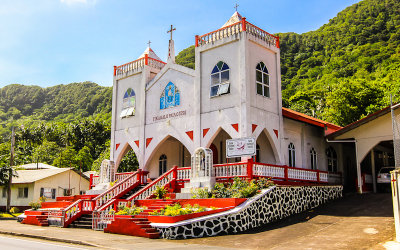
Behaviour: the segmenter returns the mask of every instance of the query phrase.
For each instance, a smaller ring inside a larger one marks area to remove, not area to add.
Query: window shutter
[[[40,197],[43,197],[44,193],[44,188],[40,188]]]
[[[55,199],[56,197],[56,189],[52,189],[52,199]]]
[[[28,196],[28,187],[25,187],[24,190],[24,198],[27,198]]]

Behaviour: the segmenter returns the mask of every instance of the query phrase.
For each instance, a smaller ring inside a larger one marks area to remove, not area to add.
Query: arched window
[[[167,156],[164,154],[160,156],[159,161],[159,176],[160,176],[164,173],[166,172],[167,168]]]
[[[133,89],[129,88],[128,88],[123,97],[122,110],[120,116],[122,118],[131,116],[135,115],[135,93]]]
[[[211,76],[211,83],[210,96],[212,97],[230,93],[229,74],[229,70],[230,72],[229,66],[225,63],[221,61],[219,61],[215,66],[212,71]]]
[[[166,86],[162,93],[160,97],[160,109],[164,109],[172,107],[179,106],[180,104],[180,93],[177,87],[171,82],[169,82]]]
[[[317,168],[317,154],[314,148],[311,148],[310,152],[311,162],[311,169],[316,170]]]
[[[289,166],[291,167],[295,167],[295,147],[293,143],[290,143],[288,147],[289,157]]]
[[[261,62],[257,65],[256,70],[256,80],[257,94],[267,97],[270,97],[269,84],[269,74],[267,69],[264,63],[262,62]]]
[[[326,150],[328,165],[328,171],[331,172],[337,172],[337,155],[335,151],[332,147],[330,147]]]

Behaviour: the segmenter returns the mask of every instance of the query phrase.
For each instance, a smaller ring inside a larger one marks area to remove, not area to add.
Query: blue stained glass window
[[[171,82],[169,82],[166,86],[162,93],[160,97],[160,109],[164,109],[172,107],[179,106],[180,104],[180,93],[177,87]]]

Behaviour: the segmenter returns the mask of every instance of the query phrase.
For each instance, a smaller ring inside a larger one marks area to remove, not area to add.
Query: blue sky
[[[239,4],[238,11],[250,22],[271,33],[282,32],[292,32],[301,33],[317,29],[343,9],[359,1],[355,0],[308,0],[304,1],[294,0],[252,0],[203,0],[199,1],[187,0],[150,0],[144,1],[126,0],[0,0],[0,87],[15,83],[45,87],[74,82],[92,81],[104,86],[112,86],[113,65],[120,65],[136,59],[146,48],[148,39],[152,41],[151,46],[161,59],[166,60],[169,35],[166,32],[172,23],[177,29],[174,35],[176,53],[193,44],[195,34],[201,35],[219,28],[225,23],[234,12],[235,3]]]

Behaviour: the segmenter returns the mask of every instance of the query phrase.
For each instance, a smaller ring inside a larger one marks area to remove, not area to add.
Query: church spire
[[[173,35],[173,31],[177,30],[173,26],[172,24],[170,30],[167,31],[168,34],[169,32],[171,36],[169,42],[169,49],[167,63],[171,62],[174,63],[175,63],[175,55],[174,46]]]

